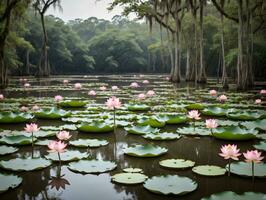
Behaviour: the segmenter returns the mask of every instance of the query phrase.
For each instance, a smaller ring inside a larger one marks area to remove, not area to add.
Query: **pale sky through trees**
[[[50,15],[51,14],[57,17],[59,17],[65,21],[72,20],[77,18],[86,19],[90,17],[95,17],[108,20],[111,20],[113,16],[118,15],[120,15],[123,9],[121,8],[116,8],[112,11],[108,11],[107,8],[112,1],[113,0],[103,0],[99,1],[93,0],[62,0],[61,3],[62,9],[63,7],[63,12],[58,10],[58,9],[54,10],[53,6],[50,7],[46,15]]]

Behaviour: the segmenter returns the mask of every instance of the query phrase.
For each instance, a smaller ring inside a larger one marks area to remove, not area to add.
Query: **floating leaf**
[[[166,115],[168,119],[166,120],[166,124],[180,124],[185,123],[189,120],[188,119],[186,115]]]
[[[73,140],[69,142],[72,145],[78,147],[86,147],[84,148],[91,147],[98,147],[107,145],[109,143],[105,140],[91,139],[79,139],[77,140]]]
[[[209,197],[205,197],[200,200],[265,200],[266,198],[266,194],[261,193],[247,192],[246,192],[242,194],[238,194],[231,191],[226,191],[224,192],[213,194]]]
[[[123,184],[139,184],[144,182],[148,177],[146,175],[139,173],[118,173],[120,174],[116,174],[112,176],[112,181]]]
[[[227,171],[223,168],[218,166],[210,165],[201,165],[199,166],[194,167],[193,166],[192,171],[195,173],[206,176],[217,176],[224,175],[226,172]]]
[[[82,123],[82,124],[78,126],[78,130],[84,132],[98,133],[105,132],[110,132],[114,130],[113,124],[112,126],[111,124],[99,121],[94,121],[90,123]]]
[[[217,116],[221,117],[222,116],[226,116],[227,111],[228,110],[220,107],[216,107],[212,106],[213,107],[209,107],[202,110],[202,112],[204,115],[211,116]]]
[[[266,119],[261,119],[263,120],[259,120],[247,122],[242,122],[241,125],[242,125],[249,129],[255,129],[264,130],[265,132],[266,128]]]
[[[129,147],[124,150],[124,153],[131,156],[140,157],[154,157],[159,156],[166,153],[168,150],[159,146],[154,146],[149,144],[147,145],[136,145],[132,147]]]
[[[55,107],[54,107],[50,109],[42,109],[34,113],[37,118],[46,119],[60,119],[64,117],[67,117],[71,115],[70,112],[64,111],[66,110],[59,109]]]
[[[190,110],[201,110],[205,108],[205,105],[203,104],[197,103],[194,103],[190,104],[186,106],[185,107]]]
[[[39,138],[47,137],[51,137],[56,135],[56,132],[54,131],[43,131],[41,130],[33,133],[34,137]],[[23,135],[25,135],[27,137],[31,137],[32,134],[24,131],[19,131],[18,134]]]
[[[209,136],[211,134],[209,129],[203,128],[201,128],[195,127],[195,129],[192,127],[182,127],[184,128],[179,128],[175,131],[179,134],[184,135],[190,135],[195,136],[193,135],[200,136]]]
[[[0,148],[0,155],[4,155],[13,153],[18,151],[18,148],[8,146],[4,145],[1,145]]]
[[[150,191],[158,194],[171,195],[171,194],[176,195],[183,195],[193,191],[196,190],[197,186],[197,183],[189,178],[176,175],[167,175],[165,176],[154,176],[146,181],[144,184],[144,187]]]
[[[23,179],[15,175],[9,175],[0,173],[0,194],[10,189],[16,188],[17,186],[21,184],[22,180]]]
[[[125,105],[129,111],[146,111],[150,110],[150,107],[148,105],[142,104],[127,104]]]
[[[73,162],[69,163],[68,168],[73,171],[83,173],[102,173],[114,170],[117,166],[114,162],[109,161],[95,160],[81,160],[77,162]]]
[[[164,127],[165,125],[165,121],[160,119],[159,118],[154,116],[155,117],[143,117],[141,118],[137,121],[138,125],[145,126],[150,125],[152,127],[157,128]]]
[[[42,146],[46,146],[53,140],[51,140],[45,139],[47,140],[38,140],[33,144]]]
[[[82,107],[86,106],[87,102],[86,101],[70,100],[65,100],[60,102],[59,101],[59,106],[64,107],[68,108],[67,107],[73,108]]]
[[[154,140],[172,140],[179,139],[181,136],[175,133],[162,132],[164,133],[148,134],[144,135],[143,137],[147,139]]]
[[[138,168],[124,168],[123,171],[127,173],[141,173],[144,171],[142,169]]]
[[[1,112],[0,115],[0,123],[21,123],[30,121],[34,116],[28,113],[23,113],[25,112],[20,113],[10,112]]]
[[[239,120],[254,120],[259,119],[262,115],[259,113],[255,111],[239,110],[232,110],[234,111],[230,111],[227,113],[227,117],[230,119]]]
[[[234,174],[236,174],[242,176],[248,176],[248,177],[252,176],[252,165],[251,163],[241,162],[233,162],[235,163],[231,163],[230,168],[230,172]],[[266,178],[266,164],[264,163],[256,163],[258,164],[254,164],[254,175],[255,177]],[[228,169],[228,166],[227,167]]]
[[[178,159],[165,159],[167,160],[163,160],[159,162],[160,165],[167,168],[180,169],[189,168],[194,166],[195,164],[196,163],[190,160]]]
[[[47,160],[43,158],[17,158],[6,161],[0,161],[0,167],[6,169],[6,170],[17,171],[28,171],[39,170],[47,167],[51,165],[52,164],[51,161]]]
[[[266,151],[266,142],[261,142],[257,145],[253,145],[256,149]]]
[[[32,143],[32,139],[31,137],[27,137],[23,135],[11,135],[9,136],[4,136],[1,138],[0,139],[0,143],[2,143],[12,145],[30,145]],[[36,138],[33,138],[33,141],[36,141]]]
[[[258,133],[258,131],[253,129],[247,129],[241,128],[238,126],[230,126],[226,127],[219,127],[215,129],[213,129],[213,135],[215,138],[229,140],[247,140],[256,138],[256,136]]]
[[[159,131],[160,130],[156,128],[152,128],[152,127],[148,125],[146,126],[140,126],[139,125],[135,126],[125,127],[125,130],[129,133],[133,134],[142,135],[153,133],[158,133]]]
[[[82,153],[76,150],[67,150],[66,152],[62,153],[60,153],[61,161],[71,161],[80,160],[84,158],[88,158],[89,156],[90,155],[85,152],[86,153]],[[49,155],[45,155],[45,159],[46,158],[53,161],[59,161],[58,154],[59,153],[54,152],[52,153],[47,154]]]

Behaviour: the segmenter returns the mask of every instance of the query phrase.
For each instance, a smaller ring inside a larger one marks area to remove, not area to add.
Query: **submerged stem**
[[[231,162],[229,158],[228,165],[228,176],[230,176],[230,168]]]
[[[254,177],[255,179],[254,174],[254,162],[252,160],[252,180],[254,183]]]
[[[58,153],[59,163],[61,169],[61,159],[59,151]]]

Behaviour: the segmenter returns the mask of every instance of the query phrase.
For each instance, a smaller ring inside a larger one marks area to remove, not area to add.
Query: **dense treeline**
[[[44,15],[51,5],[60,10],[60,0],[25,0],[2,0],[0,4],[0,87],[5,87],[8,82],[8,75],[24,75],[47,76],[51,74],[120,73],[132,72],[147,73],[162,72],[171,73],[171,80],[178,82],[182,79],[189,81],[206,82],[206,76],[221,76],[223,84],[226,88],[228,76],[235,79],[239,87],[243,89],[253,84],[253,72],[256,78],[266,78],[266,49],[265,2],[258,0],[252,2],[239,0],[233,2],[223,1],[187,0],[143,1],[115,0],[112,6],[121,4],[125,6],[125,15],[132,12],[136,13],[142,21],[131,21],[122,16],[116,16],[110,21],[92,17],[85,20],[78,19],[67,22],[53,16]]]

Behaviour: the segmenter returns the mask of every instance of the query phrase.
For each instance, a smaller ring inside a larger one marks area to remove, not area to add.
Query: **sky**
[[[111,20],[113,16],[118,15],[120,15],[123,9],[120,7],[116,8],[112,11],[108,11],[107,8],[112,1],[113,0],[103,0],[99,1],[93,0],[61,0],[61,5],[63,9],[63,12],[58,10],[58,9],[55,10],[52,5],[49,9],[48,8],[46,15],[50,15],[51,14],[62,19],[67,22],[68,20],[72,20],[77,18],[86,19],[93,16],[94,17],[100,18],[102,19]]]

